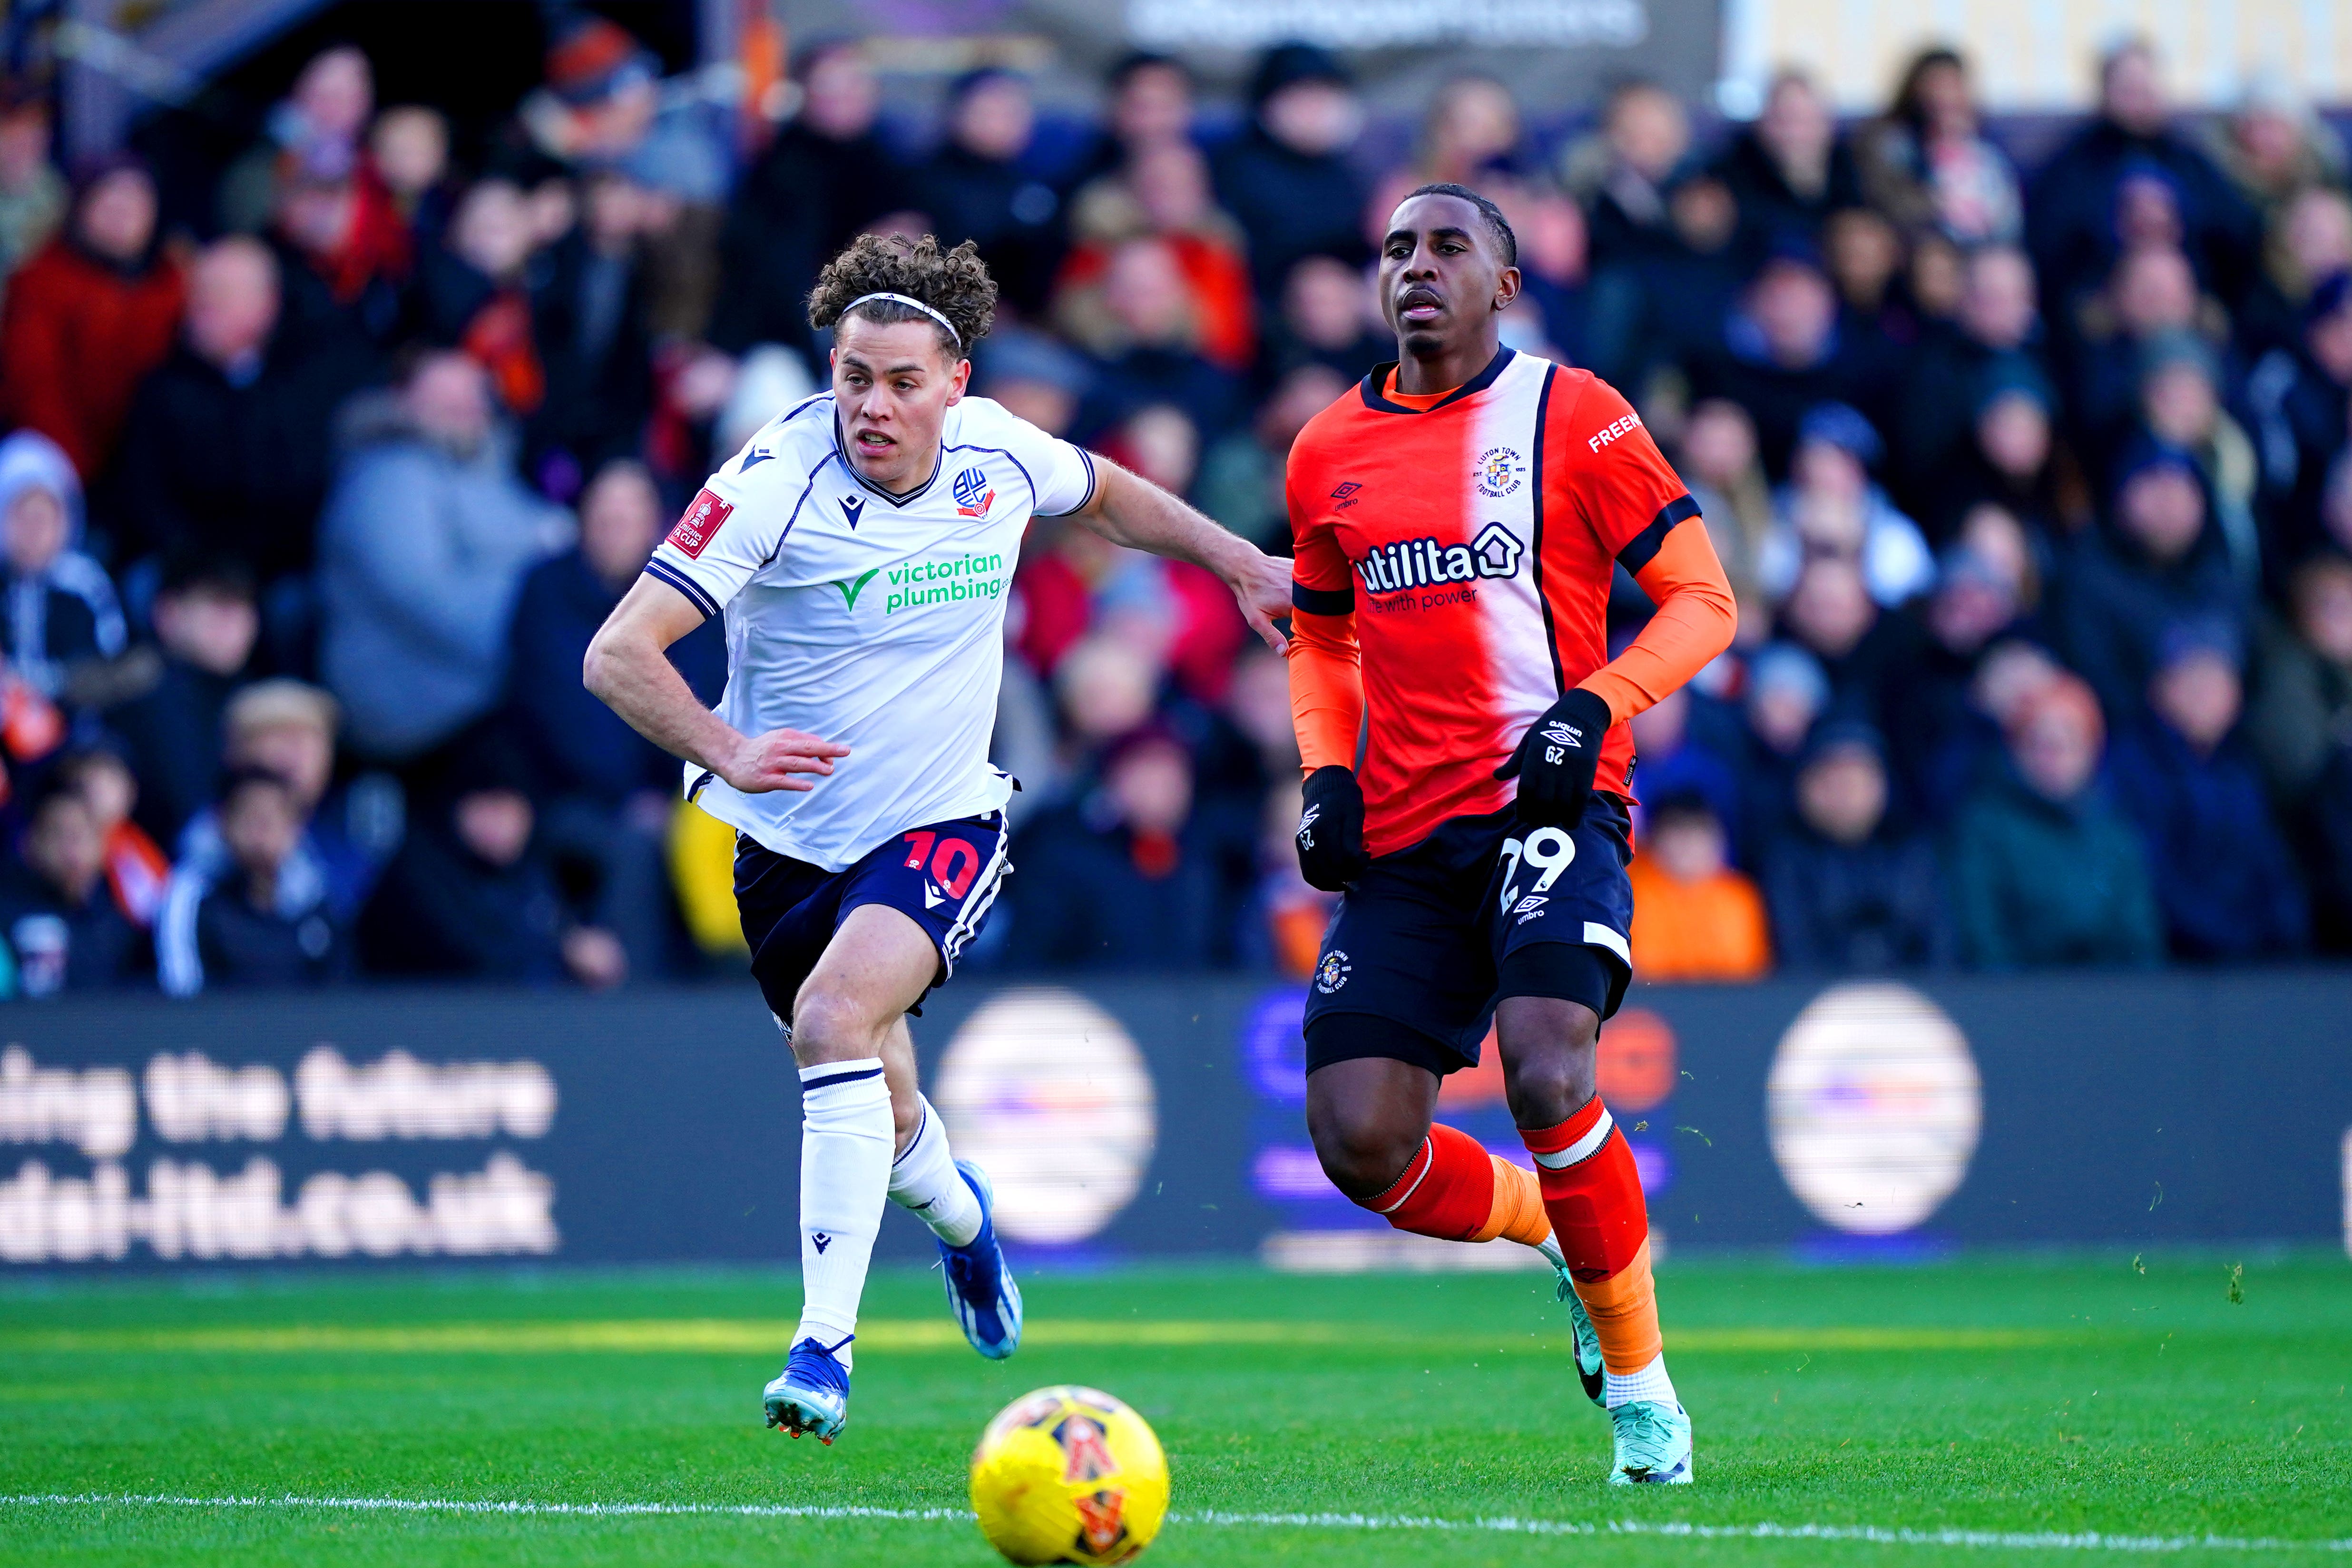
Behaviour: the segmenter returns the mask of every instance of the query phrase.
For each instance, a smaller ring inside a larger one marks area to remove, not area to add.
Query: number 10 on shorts
[[[950,899],[961,899],[969,889],[982,860],[977,849],[968,841],[960,837],[940,838],[931,830],[920,830],[903,836],[910,851],[904,864],[908,868],[922,868],[929,858],[929,875]]]
[[[1574,840],[1566,831],[1555,826],[1543,826],[1523,838],[1505,838],[1500,854],[1508,864],[1500,900],[1500,910],[1507,915],[1522,892],[1516,879],[1523,865],[1540,873],[1532,889],[1533,893],[1545,894],[1573,862],[1576,851]]]

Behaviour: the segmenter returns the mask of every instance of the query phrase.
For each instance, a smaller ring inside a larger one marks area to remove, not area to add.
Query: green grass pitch
[[[1778,1262],[1677,1260],[1660,1271],[1671,1366],[1697,1426],[1697,1485],[1626,1492],[1603,1488],[1607,1424],[1578,1394],[1545,1274],[1289,1278],[1224,1267],[1031,1278],[1028,1345],[1009,1364],[982,1363],[955,1336],[930,1273],[883,1272],[869,1291],[850,1429],[831,1449],[763,1431],[756,1395],[779,1363],[798,1294],[791,1275],[676,1272],[345,1276],[0,1288],[0,1563],[984,1563],[996,1561],[965,1518],[494,1513],[289,1505],[286,1498],[962,1510],[969,1447],[990,1414],[1033,1385],[1077,1380],[1117,1392],[1152,1419],[1170,1453],[1179,1515],[1144,1561],[1151,1564],[1711,1563],[2352,1562],[2352,1266],[2322,1253],[2247,1259],[2232,1301],[2231,1257],[2115,1256],[1988,1258],[1913,1268],[1805,1268]],[[1660,1533],[1672,1525],[1881,1528],[1880,1539]],[[1595,1528],[1588,1534],[1431,1526],[1505,1518]],[[249,1505],[53,1500],[63,1495],[267,1500]],[[1374,1521],[1227,1522],[1213,1514],[1360,1514]],[[2169,1542],[2059,1546],[2046,1536],[2094,1531]]]

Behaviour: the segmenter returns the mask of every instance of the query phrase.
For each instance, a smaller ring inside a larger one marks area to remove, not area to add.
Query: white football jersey
[[[694,763],[685,769],[688,798],[772,850],[837,872],[910,827],[998,810],[1010,798],[1012,780],[987,762],[1003,668],[1003,623],[1020,543],[1031,516],[1076,512],[1093,498],[1097,476],[1091,458],[984,398],[969,396],[947,409],[940,462],[928,482],[899,497],[866,482],[839,445],[834,396],[828,392],[799,404],[760,430],[707,484],[645,568],[710,616],[725,612],[730,674],[718,715],[747,736],[790,727],[852,748],[810,791],[744,795]]]

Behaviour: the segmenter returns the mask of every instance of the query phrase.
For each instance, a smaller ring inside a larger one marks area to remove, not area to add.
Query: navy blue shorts
[[[1344,1028],[1317,1029],[1318,1020],[1365,1014],[1404,1026],[1438,1047],[1414,1059],[1441,1072],[1475,1065],[1496,1004],[1506,994],[1562,995],[1590,1003],[1603,1019],[1614,1014],[1630,979],[1630,818],[1622,801],[1597,793],[1574,832],[1521,825],[1512,810],[1448,820],[1415,846],[1374,858],[1368,872],[1344,894],[1324,942],[1305,1009],[1310,1068],[1350,1055],[1400,1055],[1392,1048],[1349,1049]],[[1597,977],[1588,996],[1580,985],[1557,986],[1548,976],[1577,970]],[[1367,1031],[1370,1039],[1394,1040],[1395,1030]]]
[[[733,881],[741,926],[751,954],[751,968],[772,1014],[788,1026],[798,991],[852,909],[876,903],[900,910],[924,929],[940,953],[934,988],[950,976],[956,961],[983,924],[1011,868],[1006,854],[1005,825],[1001,812],[914,828],[877,847],[849,868],[836,873],[774,852],[738,832]]]

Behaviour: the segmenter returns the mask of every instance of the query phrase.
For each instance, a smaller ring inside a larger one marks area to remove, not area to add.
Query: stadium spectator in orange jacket
[[[1727,865],[1725,827],[1701,798],[1692,795],[1668,797],[1650,806],[1638,853],[1629,868],[1634,910],[1630,936],[1634,973],[1648,981],[1749,981],[1762,977],[1771,969],[1772,958],[1764,903],[1753,881]]]

